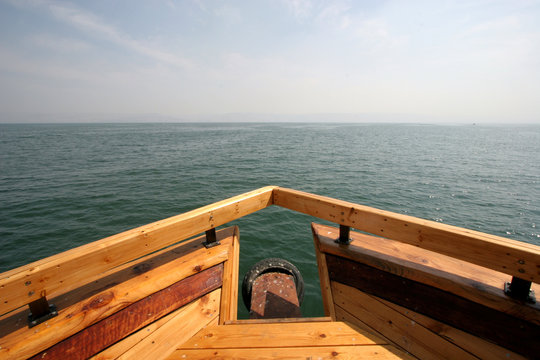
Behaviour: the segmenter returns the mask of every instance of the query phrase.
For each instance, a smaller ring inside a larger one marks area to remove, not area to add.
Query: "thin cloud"
[[[96,75],[74,68],[64,66],[60,64],[50,63],[40,60],[33,59],[23,56],[4,47],[0,46],[0,70],[13,73],[27,74],[38,78],[45,77],[56,79],[84,81],[88,82],[96,79]]]
[[[473,26],[469,31],[471,33],[491,32],[498,31],[503,31],[514,30],[518,29],[521,22],[517,16],[506,16],[506,17],[484,22]]]
[[[80,52],[84,52],[93,49],[93,46],[87,42],[82,41],[70,38],[60,37],[50,34],[36,34],[29,37],[28,40],[33,44],[40,47],[50,49],[56,51],[67,53]]]
[[[34,7],[47,9],[53,16],[53,17],[82,31],[101,38],[103,40],[112,42],[124,48],[131,50],[160,62],[164,63],[188,70],[192,68],[193,64],[186,58],[158,49],[134,39],[123,33],[115,27],[108,24],[94,14],[71,5],[51,1],[41,0],[30,0],[28,1],[11,1],[9,2],[18,7]]]
[[[313,2],[309,0],[285,0],[284,3],[295,18],[301,21],[306,19],[312,16]]]

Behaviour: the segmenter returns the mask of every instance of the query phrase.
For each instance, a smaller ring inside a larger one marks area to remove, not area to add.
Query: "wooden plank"
[[[121,355],[118,359],[151,359],[155,360],[164,359],[174,352],[176,348],[194,335],[204,327],[214,320],[218,318],[220,304],[221,290],[217,289],[203,297],[185,306],[169,321],[151,334],[128,351]]]
[[[222,285],[223,265],[219,264],[211,268],[182,280],[175,284],[137,302],[91,326],[46,350],[36,355],[31,359],[85,359],[97,353],[139,329],[149,324],[176,309],[216,289]]]
[[[191,305],[190,304],[174,311],[151,324],[146,327],[141,329],[90,358],[92,360],[109,360],[116,359],[123,354],[145,339],[172,319],[176,318],[181,313],[185,313],[185,308]],[[207,326],[217,325],[219,319],[217,316],[213,316]],[[200,300],[211,295],[209,294],[219,294],[221,290],[217,289],[211,293],[206,295],[198,300],[194,301],[200,304]]]
[[[320,346],[355,345],[372,345],[378,343],[342,322],[309,322],[307,323],[277,323],[257,324],[223,325],[205,328],[181,346],[182,349],[196,349],[209,348],[216,349],[253,347],[251,348],[277,347]]]
[[[489,307],[540,325],[540,303],[532,304],[524,304],[505,295],[502,290],[506,281],[510,281],[510,277],[502,273],[407,244],[383,238],[352,232],[350,234],[352,241],[347,247],[334,243],[339,234],[339,229],[324,225],[312,224],[312,229],[317,243],[322,252],[328,253],[363,263],[372,267],[444,290]],[[540,285],[534,283],[532,289],[540,294]]]
[[[525,358],[517,354],[506,349],[450,326],[395,304],[382,299],[371,296],[380,302],[405,316],[415,323],[419,324],[440,336],[481,359],[518,360],[525,360]]]
[[[386,272],[346,259],[337,257],[333,255],[327,255],[328,267],[331,281],[336,281],[392,302],[415,311],[462,330],[493,342],[520,354],[527,356],[540,353],[540,344],[537,340],[540,336],[540,326],[495,310],[439,289]]]
[[[198,248],[172,261],[134,277],[111,288],[108,288],[85,300],[63,309],[59,309],[59,315],[33,328],[21,327],[4,336],[0,340],[0,356],[19,358],[28,357],[53,345],[90,325],[107,317],[133,303],[186,277],[197,273],[217,264],[221,263],[227,259],[231,238],[222,240],[222,245],[207,249],[199,243]]]
[[[340,224],[350,226],[359,230],[382,236],[466,261],[530,281],[540,282],[540,247],[533,245],[496,236],[413,217],[376,209],[369,207],[285,188],[276,188],[273,193],[274,205],[280,206]]]
[[[326,256],[321,249],[320,241],[312,222],[312,231],[316,256],[318,267],[319,278],[323,303],[324,312],[326,316],[330,316],[334,320],[336,320],[334,302],[331,288],[326,260]]]
[[[191,305],[187,305],[174,311],[142,329],[141,329],[90,358],[92,360],[109,360],[116,359],[123,354],[145,339],[166,323],[173,319],[180,313],[185,312],[186,307]],[[216,316],[211,319],[207,326],[213,326],[218,324],[219,318]],[[222,290],[218,289],[209,294],[218,294]],[[200,303],[201,298],[195,301]],[[208,293],[205,297],[209,296]]]
[[[372,297],[354,288],[336,282],[332,282],[332,288],[335,296],[336,306],[353,315],[353,316],[369,326],[407,352],[421,359],[439,359],[443,358],[464,359],[477,359],[473,355],[456,346],[448,341],[378,301]]]
[[[376,360],[403,359],[400,355],[395,354],[396,349],[392,346],[370,345],[364,346],[332,346],[310,347],[300,347],[284,348],[280,347],[258,348],[244,348],[238,349],[234,348],[224,349],[199,349],[195,350],[181,349],[177,350],[168,358],[181,360],[188,359],[234,359],[238,360],[245,359],[258,359],[262,360],[269,359],[378,359]]]
[[[274,187],[266,187],[237,196],[176,216],[115,235],[9,271],[0,275],[0,315],[21,307],[43,296],[51,297],[68,291],[94,280],[102,273],[107,270],[165,247],[264,208],[272,204],[272,194]]]
[[[240,249],[239,236],[239,228],[235,225],[232,237],[229,259],[224,264],[224,273],[222,297],[221,301],[220,322],[222,324],[226,321],[235,320],[237,319],[238,297],[238,287],[239,265],[239,253]]]
[[[92,282],[56,297],[48,299],[50,303],[55,304],[58,309],[64,309],[108,289],[167,263],[189,254],[195,254],[197,250],[203,249],[202,244],[205,240],[205,236],[201,236],[180,243],[117,267],[104,273],[102,277]],[[17,312],[13,312],[0,317],[0,338],[22,327],[27,327],[27,322],[28,308],[22,308]],[[233,227],[217,230],[217,238],[221,241],[227,242],[232,236],[234,231]],[[170,284],[175,281],[180,280],[175,277]],[[186,276],[192,274],[187,272]]]
[[[290,318],[268,319],[244,319],[240,320],[226,321],[224,325],[233,325],[252,324],[256,324],[279,323],[295,323],[318,322],[331,322],[333,318],[329,317],[302,317],[298,318]]]
[[[178,309],[145,327],[137,331],[129,336],[114,344],[95,355],[90,358],[90,360],[111,360],[117,358],[147,337],[162,326],[169,321],[186,307]]]
[[[364,334],[375,342],[380,343],[394,344],[392,340],[387,338],[382,334],[371,327],[361,320],[357,318],[342,308],[336,305],[335,307],[336,313],[336,321],[340,321],[346,323],[357,331]]]

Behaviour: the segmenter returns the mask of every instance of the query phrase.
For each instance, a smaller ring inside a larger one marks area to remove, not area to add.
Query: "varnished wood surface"
[[[272,192],[275,187],[267,187],[234,197],[179,215],[115,235],[3,273],[0,276],[0,315],[25,305],[43,296],[51,297],[69,291],[99,277],[101,273],[134,259],[138,258],[205,231],[264,208],[272,204]]]
[[[318,267],[319,279],[321,290],[321,294],[323,305],[325,315],[330,317],[334,320],[336,320],[335,311],[335,307],[331,288],[326,260],[326,254],[322,251],[320,237],[316,227],[312,223],[312,231],[314,242],[315,253]]]
[[[176,310],[132,334],[90,358],[92,360],[111,360],[117,358],[132,348],[136,345],[172,319],[185,308],[185,306]]]
[[[200,359],[204,358],[231,359],[304,359],[309,358],[320,359],[357,359],[361,358],[384,359],[392,359],[409,358],[405,353],[382,340],[349,325],[343,322],[331,322],[325,322],[243,324],[216,326],[211,326],[203,329],[191,339],[182,345],[173,353],[169,359]]]
[[[504,360],[515,359],[524,360],[525,358],[515,353],[463,331],[442,323],[413,311],[379,298],[368,295],[373,298],[392,309],[402,314],[415,324],[419,324],[427,329],[458,346],[481,359],[495,359]]]
[[[360,325],[364,323],[406,351],[422,359],[439,359],[443,358],[456,359],[476,359],[476,357],[451,343],[424,327],[412,321],[398,312],[392,310],[368,295],[354,288],[333,282],[332,287],[334,291],[337,310],[340,317],[349,321],[354,321]],[[347,317],[348,312],[353,317]]]
[[[239,266],[240,258],[239,260],[240,246],[239,229],[236,225],[233,229],[233,234],[231,235],[231,239],[228,258],[224,264],[224,268],[223,287],[221,303],[220,318],[219,320],[222,325],[226,321],[237,320],[238,296],[238,286]]]
[[[378,342],[342,322],[309,322],[307,323],[276,323],[254,324],[224,325],[205,328],[180,347],[184,349],[193,349],[210,348],[214,349],[223,348],[278,347],[324,346],[329,345],[349,345],[388,344],[384,342]]]
[[[385,211],[347,202],[289,189],[270,186],[215,203],[186,213],[97,241],[1,274],[0,279],[0,315],[25,305],[44,295],[50,298],[80,286],[82,281],[90,282],[96,279],[105,271],[174,243],[264,208],[273,204],[403,242],[493,269],[507,274],[536,282],[540,279],[540,247],[495,236]]]
[[[175,351],[175,349],[213,321],[218,319],[221,291],[222,290],[218,289],[213,292],[200,299],[185,306],[169,321],[133,347],[124,353],[118,358],[119,360],[138,359],[148,359],[157,360],[166,358]]]
[[[36,355],[31,359],[85,359],[97,353],[139,329],[153,322],[174,310],[222,286],[223,265],[219,264],[211,268],[182,280],[175,284],[143,299],[88,327],[67,339]]]
[[[273,204],[340,224],[350,226],[356,229],[395,240],[456,258],[511,275],[535,282],[540,282],[540,247],[534,245],[457,227],[390,212],[339,200],[285,188],[276,188],[273,192]]]
[[[509,275],[426,250],[410,245],[387,239],[354,232],[350,233],[352,242],[347,247],[334,243],[339,234],[339,229],[324,225],[312,224],[312,228],[316,246],[321,252],[335,255],[360,262],[375,268],[446,291],[489,307],[540,325],[540,303],[532,304],[517,301],[503,294],[504,283],[512,279]],[[532,289],[540,294],[540,285],[533,284]]]
[[[168,359],[174,360],[197,359],[223,359],[248,360],[257,359],[261,360],[290,359],[297,359],[301,360],[310,359],[336,359],[351,360],[364,359],[371,360],[410,359],[403,353],[399,352],[393,346],[385,345],[374,345],[370,346],[328,346],[306,347],[277,347],[255,348],[227,349],[200,349],[196,350],[190,349],[175,351]]]
[[[337,301],[341,301],[341,305],[336,306],[336,316],[339,321],[346,321],[383,338],[422,359],[452,358],[448,355],[456,352],[460,353],[459,348],[467,352],[464,358],[471,358],[505,360],[524,360],[524,357],[494,344],[405,308],[368,294],[362,293],[358,290],[339,283],[332,283],[336,290]],[[351,297],[352,296],[360,301],[355,302]],[[346,311],[340,306],[347,307]],[[433,335],[439,336],[434,340]]]
[[[223,245],[207,249],[202,245],[203,238],[195,239],[196,248],[188,247],[185,252],[180,252],[173,260],[155,267],[148,266],[138,267],[137,275],[115,285],[115,278],[110,279],[112,287],[108,285],[103,290],[92,296],[65,308],[59,307],[59,315],[29,330],[24,320],[25,312],[21,313],[22,327],[12,329],[13,319],[6,319],[0,323],[0,329],[4,335],[0,340],[0,357],[13,358],[28,357],[53,345],[60,341],[109,316],[131,304],[184,278],[202,271],[210,267],[223,262],[228,258],[232,238],[222,236],[233,234],[231,230],[225,229],[217,233]],[[147,264],[149,260],[142,259],[142,264]],[[108,281],[102,284],[109,284]]]
[[[540,354],[540,326],[535,324],[492,309],[442,290],[414,281],[359,263],[332,255],[327,255],[328,268],[331,281],[335,281],[355,288],[372,295],[379,297],[447,324],[493,342],[520,354],[530,357]]]
[[[259,210],[273,204],[389,238],[495,270],[499,272],[533,281],[540,279],[540,247],[477,232],[375,209],[342,201],[283,188],[267,187],[101,240],[7,272],[0,275],[0,315],[0,354],[16,358],[21,354],[34,354],[79,331],[131,304],[152,288],[152,282],[163,288],[173,275],[151,268],[139,268],[140,276],[148,278],[142,287],[136,286],[128,279],[117,285],[109,281],[104,282],[104,291],[95,286],[84,286],[120,270],[133,271],[129,262],[206,230]],[[44,295],[64,300],[67,307],[60,310],[60,316],[30,330],[21,326],[17,309]],[[230,243],[225,251],[221,248],[208,250],[204,259],[186,260],[180,271],[197,272],[224,261],[237,251]],[[335,308],[328,295],[332,293],[330,281],[321,276],[326,313],[335,317]],[[536,330],[526,325],[512,335],[518,337],[523,335],[526,351],[537,351],[528,339]],[[235,309],[230,300],[220,303],[224,312],[222,323],[235,318]],[[408,269],[409,281],[416,281],[423,270],[413,266]],[[329,255],[318,254],[319,267],[324,274]],[[502,311],[513,316],[524,307],[516,301],[514,307]],[[115,291],[126,294],[128,300],[125,304],[112,302],[117,298]],[[465,286],[458,297],[467,301],[479,302],[470,297]],[[91,293],[88,301],[74,302],[75,297]],[[338,245],[336,252],[347,258],[349,252]],[[443,282],[437,290],[448,291],[449,283]],[[13,332],[5,331],[10,320],[15,325]],[[96,301],[114,305],[106,306],[91,307]],[[330,252],[331,245],[321,243],[320,247]],[[526,315],[529,323],[538,323],[536,318]],[[237,295],[232,292],[222,299],[232,299]],[[501,309],[482,303],[491,309]],[[493,290],[489,284],[487,293]],[[516,324],[510,320],[510,328]],[[433,284],[420,283],[429,286]]]

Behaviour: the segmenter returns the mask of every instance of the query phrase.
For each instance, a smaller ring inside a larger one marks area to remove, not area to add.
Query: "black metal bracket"
[[[220,243],[221,242],[217,241],[216,231],[215,228],[211,228],[211,229],[206,231],[206,241],[203,243],[206,248],[210,248],[217,245],[220,245]]]
[[[45,296],[41,298],[32,302],[28,304],[30,309],[30,313],[28,315],[28,323],[29,329],[52,318],[57,316],[58,312],[56,306],[53,304],[49,304]]]
[[[535,293],[531,288],[531,282],[517,277],[512,277],[512,282],[506,282],[504,287],[504,291],[506,295],[515,299],[523,301],[530,303],[536,303]]]
[[[339,237],[335,242],[339,244],[347,245],[351,243],[350,234],[350,228],[349,226],[341,225],[340,223],[340,228]]]

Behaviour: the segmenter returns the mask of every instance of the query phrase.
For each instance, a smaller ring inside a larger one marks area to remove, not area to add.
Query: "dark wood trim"
[[[540,326],[493,309],[445,291],[347,259],[332,255],[326,254],[330,280],[345,284],[394,303],[490,341],[531,358],[537,357],[540,352]]]
[[[85,359],[99,352],[130,334],[167,314],[200,297],[222,286],[223,267],[222,263],[184,279],[168,287],[142,299],[133,304],[62,341],[50,348],[36,355],[31,359]]]

